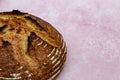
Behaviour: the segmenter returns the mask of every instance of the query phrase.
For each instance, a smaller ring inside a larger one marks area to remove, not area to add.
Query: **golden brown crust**
[[[63,67],[63,65],[66,59],[66,46],[64,41],[60,33],[47,22],[39,18],[27,13],[22,13],[18,11],[15,10],[11,12],[6,12],[0,13],[0,80],[43,80],[54,80],[56,76],[60,73]]]

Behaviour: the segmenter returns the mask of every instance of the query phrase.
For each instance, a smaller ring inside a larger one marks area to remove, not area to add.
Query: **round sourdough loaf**
[[[59,73],[60,73],[63,68],[64,63],[66,59],[66,47],[65,43],[61,34],[47,22],[37,17],[27,13],[23,13],[17,10],[13,10],[12,12],[1,12],[0,15],[0,80],[54,80]]]

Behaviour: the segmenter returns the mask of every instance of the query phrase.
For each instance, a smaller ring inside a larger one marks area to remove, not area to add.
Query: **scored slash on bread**
[[[64,63],[66,59],[66,53],[67,53],[66,49],[66,45],[61,34],[50,24],[47,22],[37,17],[27,13],[23,13],[17,10],[13,10],[12,12],[1,12],[0,15],[0,80],[54,80],[58,75],[61,71],[63,67]]]

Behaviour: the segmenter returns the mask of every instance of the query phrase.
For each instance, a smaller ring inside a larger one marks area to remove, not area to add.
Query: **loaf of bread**
[[[17,10],[13,10],[12,12],[1,12],[0,15],[0,80],[55,80],[55,79],[61,71],[63,68],[64,63],[66,59],[66,45],[61,34],[50,24],[47,22],[37,17],[27,13],[23,13]]]

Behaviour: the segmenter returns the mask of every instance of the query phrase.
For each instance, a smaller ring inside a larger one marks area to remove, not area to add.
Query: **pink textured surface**
[[[60,75],[56,80],[120,80],[120,29],[120,0],[0,0],[0,11],[9,11],[14,9],[18,9],[22,11],[28,12],[33,14],[44,19],[50,23],[63,34],[65,40],[67,44],[68,49],[67,60],[64,69]]]

